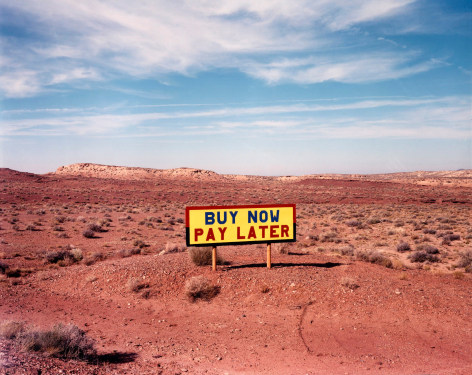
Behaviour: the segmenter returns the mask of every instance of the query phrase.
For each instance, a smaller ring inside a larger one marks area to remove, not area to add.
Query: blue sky
[[[38,173],[54,171],[58,166],[80,162],[160,168],[193,167],[224,173],[275,175],[323,173],[365,173],[472,168],[472,3],[468,1],[360,0],[281,1],[277,0],[135,1],[0,0],[1,49],[0,70],[0,166]]]

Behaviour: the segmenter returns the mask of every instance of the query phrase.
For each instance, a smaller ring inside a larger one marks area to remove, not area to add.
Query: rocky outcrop
[[[221,176],[215,172],[201,169],[189,168],[161,169],[144,168],[136,167],[112,166],[89,163],[78,163],[73,165],[62,166],[57,169],[55,174],[80,176],[101,178],[122,179],[126,180],[131,179],[144,179],[167,178],[181,178],[200,179],[204,180],[211,179],[215,179]]]

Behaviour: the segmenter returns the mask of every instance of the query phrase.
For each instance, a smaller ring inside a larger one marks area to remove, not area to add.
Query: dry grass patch
[[[353,278],[349,277],[343,277],[340,282],[340,284],[344,287],[346,287],[352,290],[359,288],[359,286],[356,281]]]
[[[204,266],[212,264],[212,247],[191,247],[188,251],[190,258],[193,263],[198,266]],[[224,264],[224,260],[217,254],[216,264],[220,265]]]
[[[197,276],[189,279],[185,284],[185,293],[190,301],[194,302],[199,299],[202,299],[208,301],[215,297],[220,291],[220,287],[211,284],[207,278],[203,276]]]
[[[14,339],[20,335],[21,333],[25,331],[25,323],[23,322],[8,320],[0,323],[0,337],[7,339]]]
[[[97,355],[94,345],[94,341],[86,336],[85,332],[74,325],[70,324],[66,325],[61,323],[54,325],[50,330],[41,330],[31,327],[27,328],[24,322],[6,321],[0,323],[0,336],[7,339],[14,340],[25,350],[44,353],[51,356],[67,359],[74,359],[87,360]]]
[[[137,278],[130,278],[127,283],[127,289],[131,291],[136,293],[143,289],[147,288],[149,287],[149,283],[145,282],[141,279]]]

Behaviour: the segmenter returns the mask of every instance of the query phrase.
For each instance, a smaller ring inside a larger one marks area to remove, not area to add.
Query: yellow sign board
[[[256,243],[294,242],[296,238],[296,211],[294,203],[284,205],[257,205],[235,206],[210,206],[186,207],[186,238],[187,246],[238,245]]]

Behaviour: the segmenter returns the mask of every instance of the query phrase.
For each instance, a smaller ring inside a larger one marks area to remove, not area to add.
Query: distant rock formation
[[[472,186],[472,170],[440,171],[423,171],[377,174],[315,174],[300,176],[284,176],[272,177],[245,175],[220,174],[208,170],[192,168],[157,169],[136,167],[112,166],[89,163],[79,163],[60,167],[54,173],[57,175],[67,175],[125,180],[171,178],[210,181],[228,180],[237,181],[256,181],[268,183],[271,181],[290,182],[295,182],[308,179],[331,180],[385,181],[426,185],[443,185]]]
[[[201,169],[189,168],[161,169],[144,168],[136,167],[112,166],[89,163],[79,163],[60,167],[59,167],[54,174],[81,176],[102,178],[121,179],[140,179],[175,178],[208,179],[217,179],[220,175],[215,172]]]

